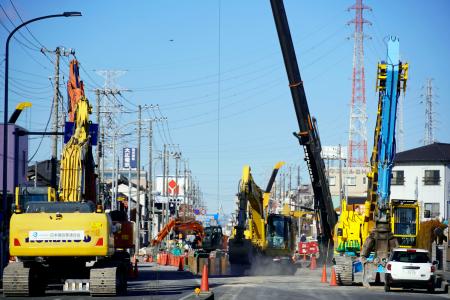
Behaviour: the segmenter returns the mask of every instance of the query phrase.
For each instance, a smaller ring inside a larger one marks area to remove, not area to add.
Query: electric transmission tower
[[[424,141],[424,145],[429,145],[435,142],[434,133],[434,122],[435,124],[433,109],[433,100],[434,96],[433,92],[432,79],[427,79],[426,92],[424,96],[423,94],[425,105],[425,126]]]
[[[96,94],[96,117],[99,128],[99,145],[96,150],[96,160],[99,168],[101,165],[101,170],[104,170],[105,154],[109,152],[105,152],[105,141],[108,137],[110,130],[105,130],[105,126],[109,129],[114,129],[119,125],[114,121],[118,119],[118,114],[122,112],[123,106],[117,98],[123,92],[130,92],[131,90],[117,87],[116,79],[123,75],[127,72],[126,71],[120,70],[97,70],[96,73],[104,78],[104,84],[102,88],[97,88],[93,90]],[[102,179],[103,171],[99,172],[101,180]],[[104,99],[105,97],[108,103],[104,103]]]
[[[350,10],[355,10],[355,18],[348,22],[349,25],[354,23],[354,32],[353,36],[354,40],[353,59],[352,86],[352,92],[350,118],[349,136],[348,145],[348,167],[366,167],[368,162],[367,145],[367,117],[366,108],[365,85],[364,60],[364,49],[363,42],[365,37],[363,29],[365,23],[371,25],[369,21],[365,20],[362,12],[366,9],[371,10],[371,8],[363,4],[362,0],[356,0],[355,4],[347,9]]]

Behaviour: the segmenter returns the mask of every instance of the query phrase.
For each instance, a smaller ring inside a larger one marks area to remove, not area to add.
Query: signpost
[[[137,166],[137,148],[133,148],[127,147],[125,148],[123,148],[123,168],[126,169],[131,169],[136,170]]]

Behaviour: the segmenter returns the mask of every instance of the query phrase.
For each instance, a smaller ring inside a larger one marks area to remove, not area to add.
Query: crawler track
[[[126,279],[126,272],[124,275],[125,269],[115,266],[113,267],[94,268],[90,270],[90,284],[89,289],[92,296],[113,296],[122,295],[126,293],[126,288],[127,284]]]
[[[32,266],[29,267],[20,262],[11,263],[4,269],[3,276],[3,291],[4,295],[8,297],[13,296],[33,296],[44,295],[46,286],[44,280],[44,276],[40,276],[39,272],[39,268]]]
[[[345,286],[352,285],[354,280],[353,277],[353,263],[351,258],[350,257],[340,256],[336,256],[335,259],[336,263],[335,267],[336,275],[336,279],[339,285],[343,285]]]

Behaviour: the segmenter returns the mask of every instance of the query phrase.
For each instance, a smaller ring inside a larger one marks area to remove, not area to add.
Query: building
[[[421,220],[438,219],[449,219],[450,211],[450,144],[440,143],[434,143],[429,145],[397,153],[391,183],[391,199],[408,199],[418,200],[420,204]]]
[[[340,203],[341,199],[339,199],[340,191],[342,190],[343,195],[349,197],[365,197],[367,194],[367,173],[371,170],[367,167],[342,167],[342,169],[335,167],[330,167],[327,171],[327,175],[329,183],[330,191],[332,197],[334,208],[340,207]]]

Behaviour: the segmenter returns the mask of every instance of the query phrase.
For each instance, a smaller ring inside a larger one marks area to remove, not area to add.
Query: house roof
[[[450,163],[450,144],[442,143],[434,143],[429,145],[428,145],[405,151],[397,153],[395,159],[395,163],[410,162],[444,162]]]

